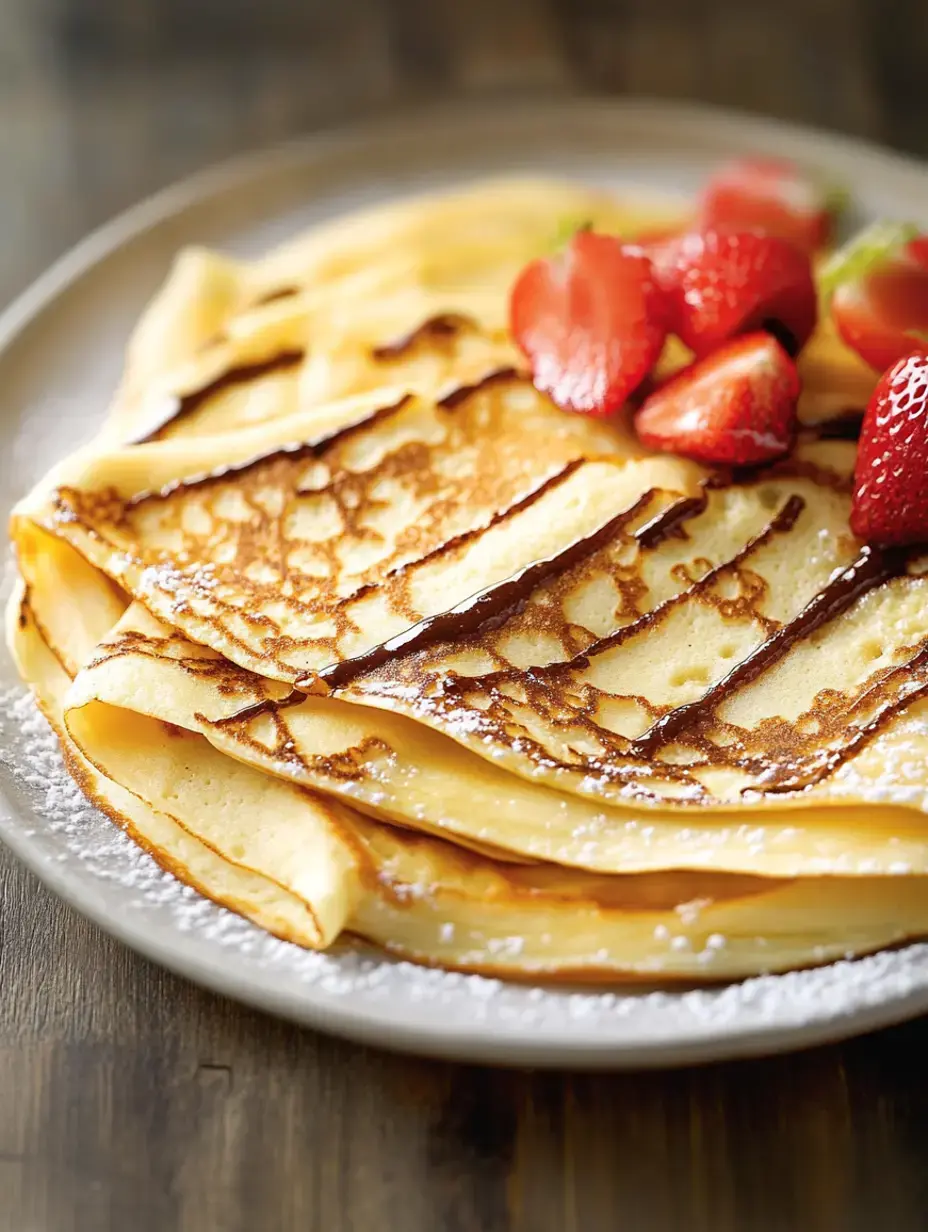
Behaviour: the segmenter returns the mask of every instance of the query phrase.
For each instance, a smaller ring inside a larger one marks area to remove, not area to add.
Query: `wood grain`
[[[577,1076],[496,1071],[400,1058],[313,1035],[209,995],[135,957],[55,900],[6,853],[0,852],[0,1230],[14,1232],[304,1229],[314,1232],[796,1232],[915,1232],[926,1227],[928,1094],[924,1079],[928,1024],[921,1022],[838,1047],[780,1059],[659,1075]],[[928,155],[923,111],[926,16],[919,0],[784,0],[764,7],[737,0],[417,0],[234,4],[210,0],[6,1],[0,19],[0,296],[9,296],[92,225],[169,180],[234,151],[391,105],[456,93],[488,92],[593,90],[701,99],[840,129]]]

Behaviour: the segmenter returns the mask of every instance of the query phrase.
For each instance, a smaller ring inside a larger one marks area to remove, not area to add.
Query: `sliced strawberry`
[[[844,201],[844,194],[829,189],[788,160],[769,158],[746,158],[733,161],[719,169],[704,188],[699,205],[699,216],[702,227],[743,230],[756,229],[788,239],[809,253],[828,245],[836,217]]]
[[[661,352],[667,331],[665,299],[655,280],[651,262],[639,247],[623,244],[620,240],[586,230],[575,233],[561,254],[530,263],[519,275],[510,295],[510,323],[513,336],[530,361],[535,386],[548,394],[561,409],[604,416],[617,410],[650,371]]]
[[[866,410],[862,426],[854,477],[855,487],[851,516],[851,528],[858,537],[882,546],[928,542],[928,352],[920,351],[898,361],[880,380]]]
[[[706,358],[697,361],[667,381],[646,400],[634,419],[639,439],[648,447],[684,455],[704,463],[733,466],[756,465],[784,455],[792,447],[797,428],[796,407],[800,384],[795,363],[776,340],[767,332],[755,332],[731,341]]]
[[[905,356],[928,337],[928,237],[920,236],[914,226],[906,224],[878,224],[862,232],[834,255],[822,271],[820,280],[823,296],[830,305],[835,326],[847,344],[877,371],[883,371]]]
[[[758,232],[709,230],[689,232],[675,242],[665,243],[651,250],[658,278],[670,302],[670,328],[699,357],[707,354],[731,337],[761,328],[768,329],[795,355],[813,332],[817,319],[817,295],[809,257],[788,240]]]

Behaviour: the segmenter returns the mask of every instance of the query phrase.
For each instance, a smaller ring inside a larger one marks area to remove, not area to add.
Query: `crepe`
[[[143,596],[97,649],[68,697],[76,711],[92,700],[127,707],[205,734],[218,747],[269,771],[327,791],[381,816],[521,855],[610,872],[668,867],[793,874],[924,869],[928,847],[923,816],[899,807],[847,807],[852,790],[883,792],[882,762],[865,742],[843,777],[830,775],[813,810],[811,793],[756,792],[749,802],[730,790],[726,810],[703,791],[704,767],[670,767],[666,796],[655,800],[655,775],[664,762],[629,761],[627,781],[617,777],[624,765],[614,753],[602,774],[600,752],[575,746],[575,770],[557,747],[555,756],[539,756],[539,740],[506,739],[505,723],[523,722],[508,696],[516,687],[543,689],[550,709],[533,712],[532,736],[554,741],[580,728],[569,700],[573,682],[608,655],[618,674],[633,655],[642,683],[637,694],[600,696],[614,724],[636,721],[650,664],[655,687],[667,686],[680,646],[702,691],[711,683],[706,660],[725,672],[728,642],[740,636],[748,647],[766,644],[858,548],[846,533],[846,496],[841,472],[822,468],[826,455],[837,468],[852,447],[834,443],[807,447],[778,474],[770,472],[759,482],[706,488],[697,497],[649,488],[652,467],[667,460],[617,465],[610,476],[605,461],[587,464],[605,473],[604,507],[578,555],[575,525],[564,508],[541,524],[536,503],[429,560],[421,571],[437,571],[435,592],[417,586],[414,566],[401,573],[400,600],[389,604],[394,574],[374,593],[339,599],[338,614],[354,613],[344,639],[324,643],[336,672],[375,664],[340,686],[325,668],[308,685],[309,693],[292,687],[301,666],[269,664],[261,677],[246,668],[254,649],[192,643],[152,616],[153,595]],[[462,634],[461,617],[474,610],[466,601],[450,619],[460,632],[454,640],[426,642],[421,650],[409,646],[449,620],[448,611],[410,607],[420,594],[453,604],[461,593],[511,601],[513,584],[525,598],[503,621]],[[900,693],[920,687],[920,678],[863,658],[858,726],[884,716]],[[567,532],[573,568],[562,569],[564,552],[530,539],[536,587],[525,587],[526,573],[505,573],[502,582],[473,571],[507,561],[532,536],[545,532],[553,544]],[[845,755],[856,736],[854,706],[847,704],[848,725],[813,748],[814,756]],[[784,546],[799,554],[810,575],[793,577],[789,588],[773,586]],[[679,612],[708,613],[718,626],[699,625],[701,642],[680,637]],[[860,620],[850,621],[843,649],[872,634]],[[644,492],[623,501],[615,480],[637,478]],[[735,576],[751,583],[748,595],[726,596],[725,580]],[[787,677],[815,690],[804,660]],[[907,632],[899,604],[890,604],[896,637]],[[712,774],[733,774],[719,748]],[[843,658],[837,666],[862,671],[860,658]],[[882,742],[907,739],[890,725]],[[401,643],[391,653],[377,629]],[[616,738],[601,724],[594,728],[597,739]],[[565,484],[557,484],[545,496],[563,498]],[[918,604],[910,602],[910,619],[921,619]]]
[[[369,940],[396,956],[431,965],[512,977],[589,981],[618,979],[717,980],[791,968],[893,944],[928,928],[925,878],[870,877],[862,884],[834,878],[796,880],[671,872],[605,878],[568,872],[551,865],[510,866],[437,840],[379,825],[221,756],[207,741],[116,710],[91,716],[96,741],[106,746],[107,775],[85,757],[65,732],[61,715],[68,679],[19,594],[9,637],[21,669],[28,675],[42,708],[59,733],[69,768],[88,796],[172,873],[278,936],[313,949],[329,946],[343,929]]]
[[[116,406],[97,442],[57,467],[14,511],[13,530],[24,587],[10,625],[14,651],[76,766],[101,802],[179,875],[278,934],[320,948],[348,930],[417,961],[523,975],[728,978],[866,951],[924,931],[921,878],[928,873],[921,725],[925,582],[917,555],[879,557],[856,542],[846,526],[854,445],[809,431],[790,460],[758,475],[725,475],[642,450],[623,415],[608,424],[560,413],[532,387],[505,331],[505,293],[519,265],[549,242],[559,216],[668,223],[569,186],[507,184],[388,209],[323,231],[249,267],[201,254],[186,257],[136,333]],[[805,420],[856,408],[869,380],[825,330],[808,347]]]
[[[522,361],[507,332],[507,290],[521,265],[540,251],[552,250],[567,225],[594,225],[618,234],[641,235],[680,221],[680,204],[659,198],[630,204],[585,186],[533,178],[513,178],[379,208],[323,225],[248,264],[198,248],[181,253],[166,283],[141,320],[130,342],[124,378],[106,432],[113,440],[198,435],[274,418],[366,389],[391,384],[400,370],[405,387],[431,392]]]

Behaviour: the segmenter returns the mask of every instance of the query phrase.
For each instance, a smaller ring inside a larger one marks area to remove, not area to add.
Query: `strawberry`
[[[823,297],[830,306],[835,327],[849,346],[877,371],[883,371],[907,355],[928,337],[928,237],[920,236],[914,226],[905,224],[876,224],[861,233],[833,256],[822,271],[820,281]]]
[[[858,537],[882,546],[901,545],[928,541],[928,351],[918,351],[899,360],[880,380],[865,412],[856,462],[850,527]]]
[[[634,420],[641,443],[653,448],[681,454],[704,463],[733,466],[754,465],[775,459],[790,451],[797,426],[796,406],[800,385],[795,363],[772,335],[760,330],[728,342],[706,358],[698,360],[668,380],[646,399]]]
[[[704,356],[735,335],[765,327],[796,355],[812,333],[817,322],[817,296],[809,257],[788,240],[751,231],[723,231],[711,228],[687,233],[678,240],[650,250],[659,282],[670,302],[670,328],[698,356]]]
[[[786,238],[809,253],[828,245],[836,216],[845,201],[843,192],[828,189],[789,160],[770,158],[743,158],[722,166],[706,185],[699,202],[700,226],[720,229],[759,230]]]
[[[534,384],[563,409],[601,416],[617,411],[650,371],[662,349],[667,331],[665,298],[656,283],[650,260],[640,248],[588,230],[576,231],[561,254],[533,261],[522,270],[510,294],[510,323],[513,336],[530,361]]]

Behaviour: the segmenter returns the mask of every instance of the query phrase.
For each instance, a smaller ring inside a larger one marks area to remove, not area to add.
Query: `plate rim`
[[[389,108],[381,115],[329,126],[219,160],[174,181],[109,217],[64,251],[0,309],[0,357],[22,332],[51,302],[107,257],[180,211],[258,177],[264,171],[320,157],[328,149],[366,142],[379,130],[388,131],[412,127],[423,129],[488,122],[497,117],[497,104],[484,100],[444,102],[430,107],[426,115],[415,104]],[[605,95],[578,95],[556,100],[529,97],[507,100],[507,118],[517,113],[536,114],[548,112],[561,118],[567,112],[608,117],[637,116],[700,132],[709,124],[727,131],[739,142],[749,137],[766,147],[782,143],[807,146],[810,154],[816,145],[842,151],[847,157],[862,156],[897,171],[928,173],[928,162],[864,138],[707,103],[693,103],[641,96],[616,98]]]
[[[368,1005],[352,1009],[351,996],[303,989],[300,999],[249,972],[212,965],[174,929],[168,936],[110,911],[89,876],[81,879],[33,842],[18,818],[19,810],[4,787],[0,792],[0,839],[55,894],[116,939],[148,959],[216,993],[259,1009],[357,1042],[420,1055],[490,1063],[598,1069],[648,1069],[774,1054],[836,1041],[898,1023],[928,1010],[928,985],[886,999],[795,1024],[745,1027],[718,1024],[652,1042],[582,1034],[557,1041],[532,1037],[531,1028],[518,1038],[448,1021],[440,1030],[408,1020],[400,1027]],[[471,129],[499,121],[498,102],[483,100],[419,108],[392,108],[382,116],[357,120],[224,160],[178,180],[100,225],[57,259],[0,312],[0,366],[19,338],[86,276],[123,248],[186,210],[255,183],[265,174],[316,163],[387,134]],[[710,129],[716,142],[813,158],[823,150],[829,163],[862,160],[895,176],[928,175],[928,165],[911,156],[850,136],[714,106],[643,98],[571,97],[555,100],[526,98],[506,101],[506,120],[543,124],[546,114],[563,121],[566,113],[621,125],[634,120],[698,136]]]

